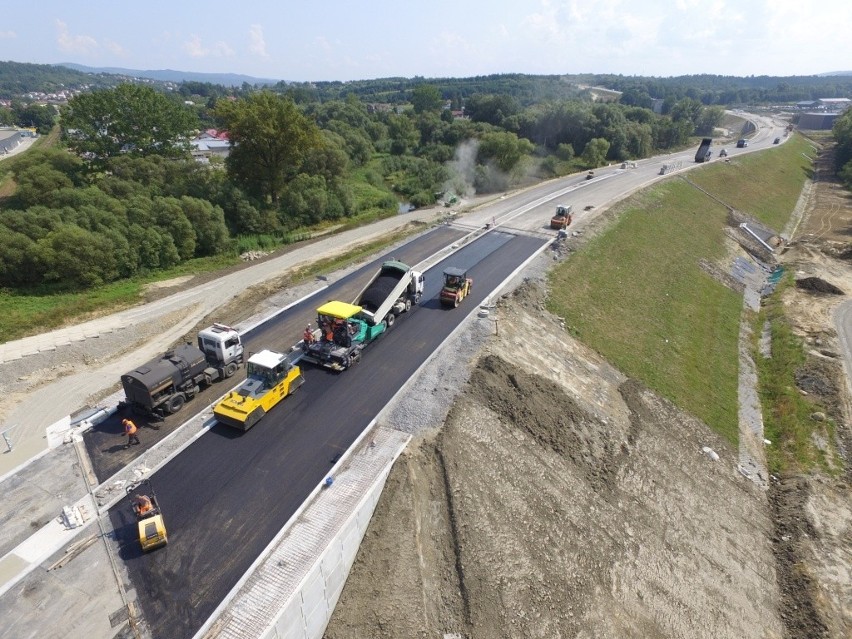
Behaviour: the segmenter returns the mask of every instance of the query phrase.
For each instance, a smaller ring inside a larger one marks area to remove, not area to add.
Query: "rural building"
[[[208,160],[213,157],[225,158],[229,155],[230,147],[230,143],[227,131],[219,131],[215,129],[208,129],[196,136],[190,143],[191,155],[197,160],[201,161]]]

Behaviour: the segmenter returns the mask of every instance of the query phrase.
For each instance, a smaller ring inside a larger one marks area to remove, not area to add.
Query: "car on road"
[[[727,157],[728,153],[726,149],[722,148],[719,153],[719,157]]]
[[[781,138],[780,137],[776,137],[773,142],[773,144],[779,144],[781,140]]]
[[[744,148],[748,146],[748,140],[744,139],[739,139],[736,144],[737,148]]]

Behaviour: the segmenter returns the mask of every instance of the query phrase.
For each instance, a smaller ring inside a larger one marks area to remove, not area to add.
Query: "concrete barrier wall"
[[[321,639],[342,591],[366,530],[382,492],[391,467],[392,461],[370,488],[359,505],[319,557],[297,591],[282,610],[272,626],[262,635],[261,639]]]

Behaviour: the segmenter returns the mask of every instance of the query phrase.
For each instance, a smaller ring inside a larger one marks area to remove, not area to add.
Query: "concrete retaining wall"
[[[390,464],[373,485],[357,509],[317,560],[302,584],[300,589],[292,598],[273,625],[261,639],[321,639],[342,591],[366,530],[381,494],[390,469]]]

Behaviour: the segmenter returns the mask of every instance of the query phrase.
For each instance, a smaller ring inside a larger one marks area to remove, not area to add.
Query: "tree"
[[[443,107],[444,101],[440,91],[436,86],[429,84],[420,84],[413,89],[411,100],[415,113],[434,112],[439,112]]]
[[[530,141],[523,138],[518,138],[514,133],[498,132],[492,132],[482,137],[478,151],[478,160],[492,160],[501,171],[507,172],[511,170],[523,156],[532,152],[534,147]]]
[[[318,127],[302,114],[291,99],[278,96],[268,91],[251,93],[247,98],[235,101],[221,100],[217,103],[215,114],[217,119],[228,132],[232,145],[231,151],[226,161],[226,167],[230,176],[250,193],[256,194],[277,204],[287,183],[297,176],[308,153],[322,144]]]
[[[19,126],[36,128],[40,134],[45,134],[49,133],[54,124],[56,116],[55,108],[51,105],[46,105],[30,104],[26,106],[16,103],[12,109],[16,121]]]
[[[50,233],[38,243],[46,267],[45,280],[74,288],[84,288],[102,284],[117,279],[119,272],[113,245],[108,238],[90,232],[72,224],[67,224]]]
[[[588,167],[596,167],[602,165],[605,160],[611,144],[605,139],[601,138],[593,138],[586,146],[582,154],[582,158]]]
[[[390,150],[393,155],[406,155],[410,150],[418,145],[420,141],[420,135],[411,118],[404,115],[392,115],[388,117],[388,134],[391,140],[391,145]]]
[[[673,121],[678,122],[685,121],[690,123],[693,128],[694,128],[704,108],[701,102],[695,99],[689,98],[684,98],[676,103],[671,110],[671,117]]]
[[[97,91],[76,96],[62,109],[62,123],[69,147],[81,154],[88,154],[98,162],[122,153],[141,155],[175,155],[187,150],[190,133],[197,125],[197,119],[193,111],[149,87],[123,83],[114,89]]]
[[[489,95],[477,94],[471,96],[467,101],[465,105],[465,114],[469,116],[474,121],[485,122],[498,126],[502,126],[504,119],[516,114],[519,112],[519,107],[516,101],[511,96],[505,95]]]
[[[724,117],[724,110],[721,106],[704,107],[695,122],[695,134],[705,136],[712,136],[714,130],[722,121]]]

